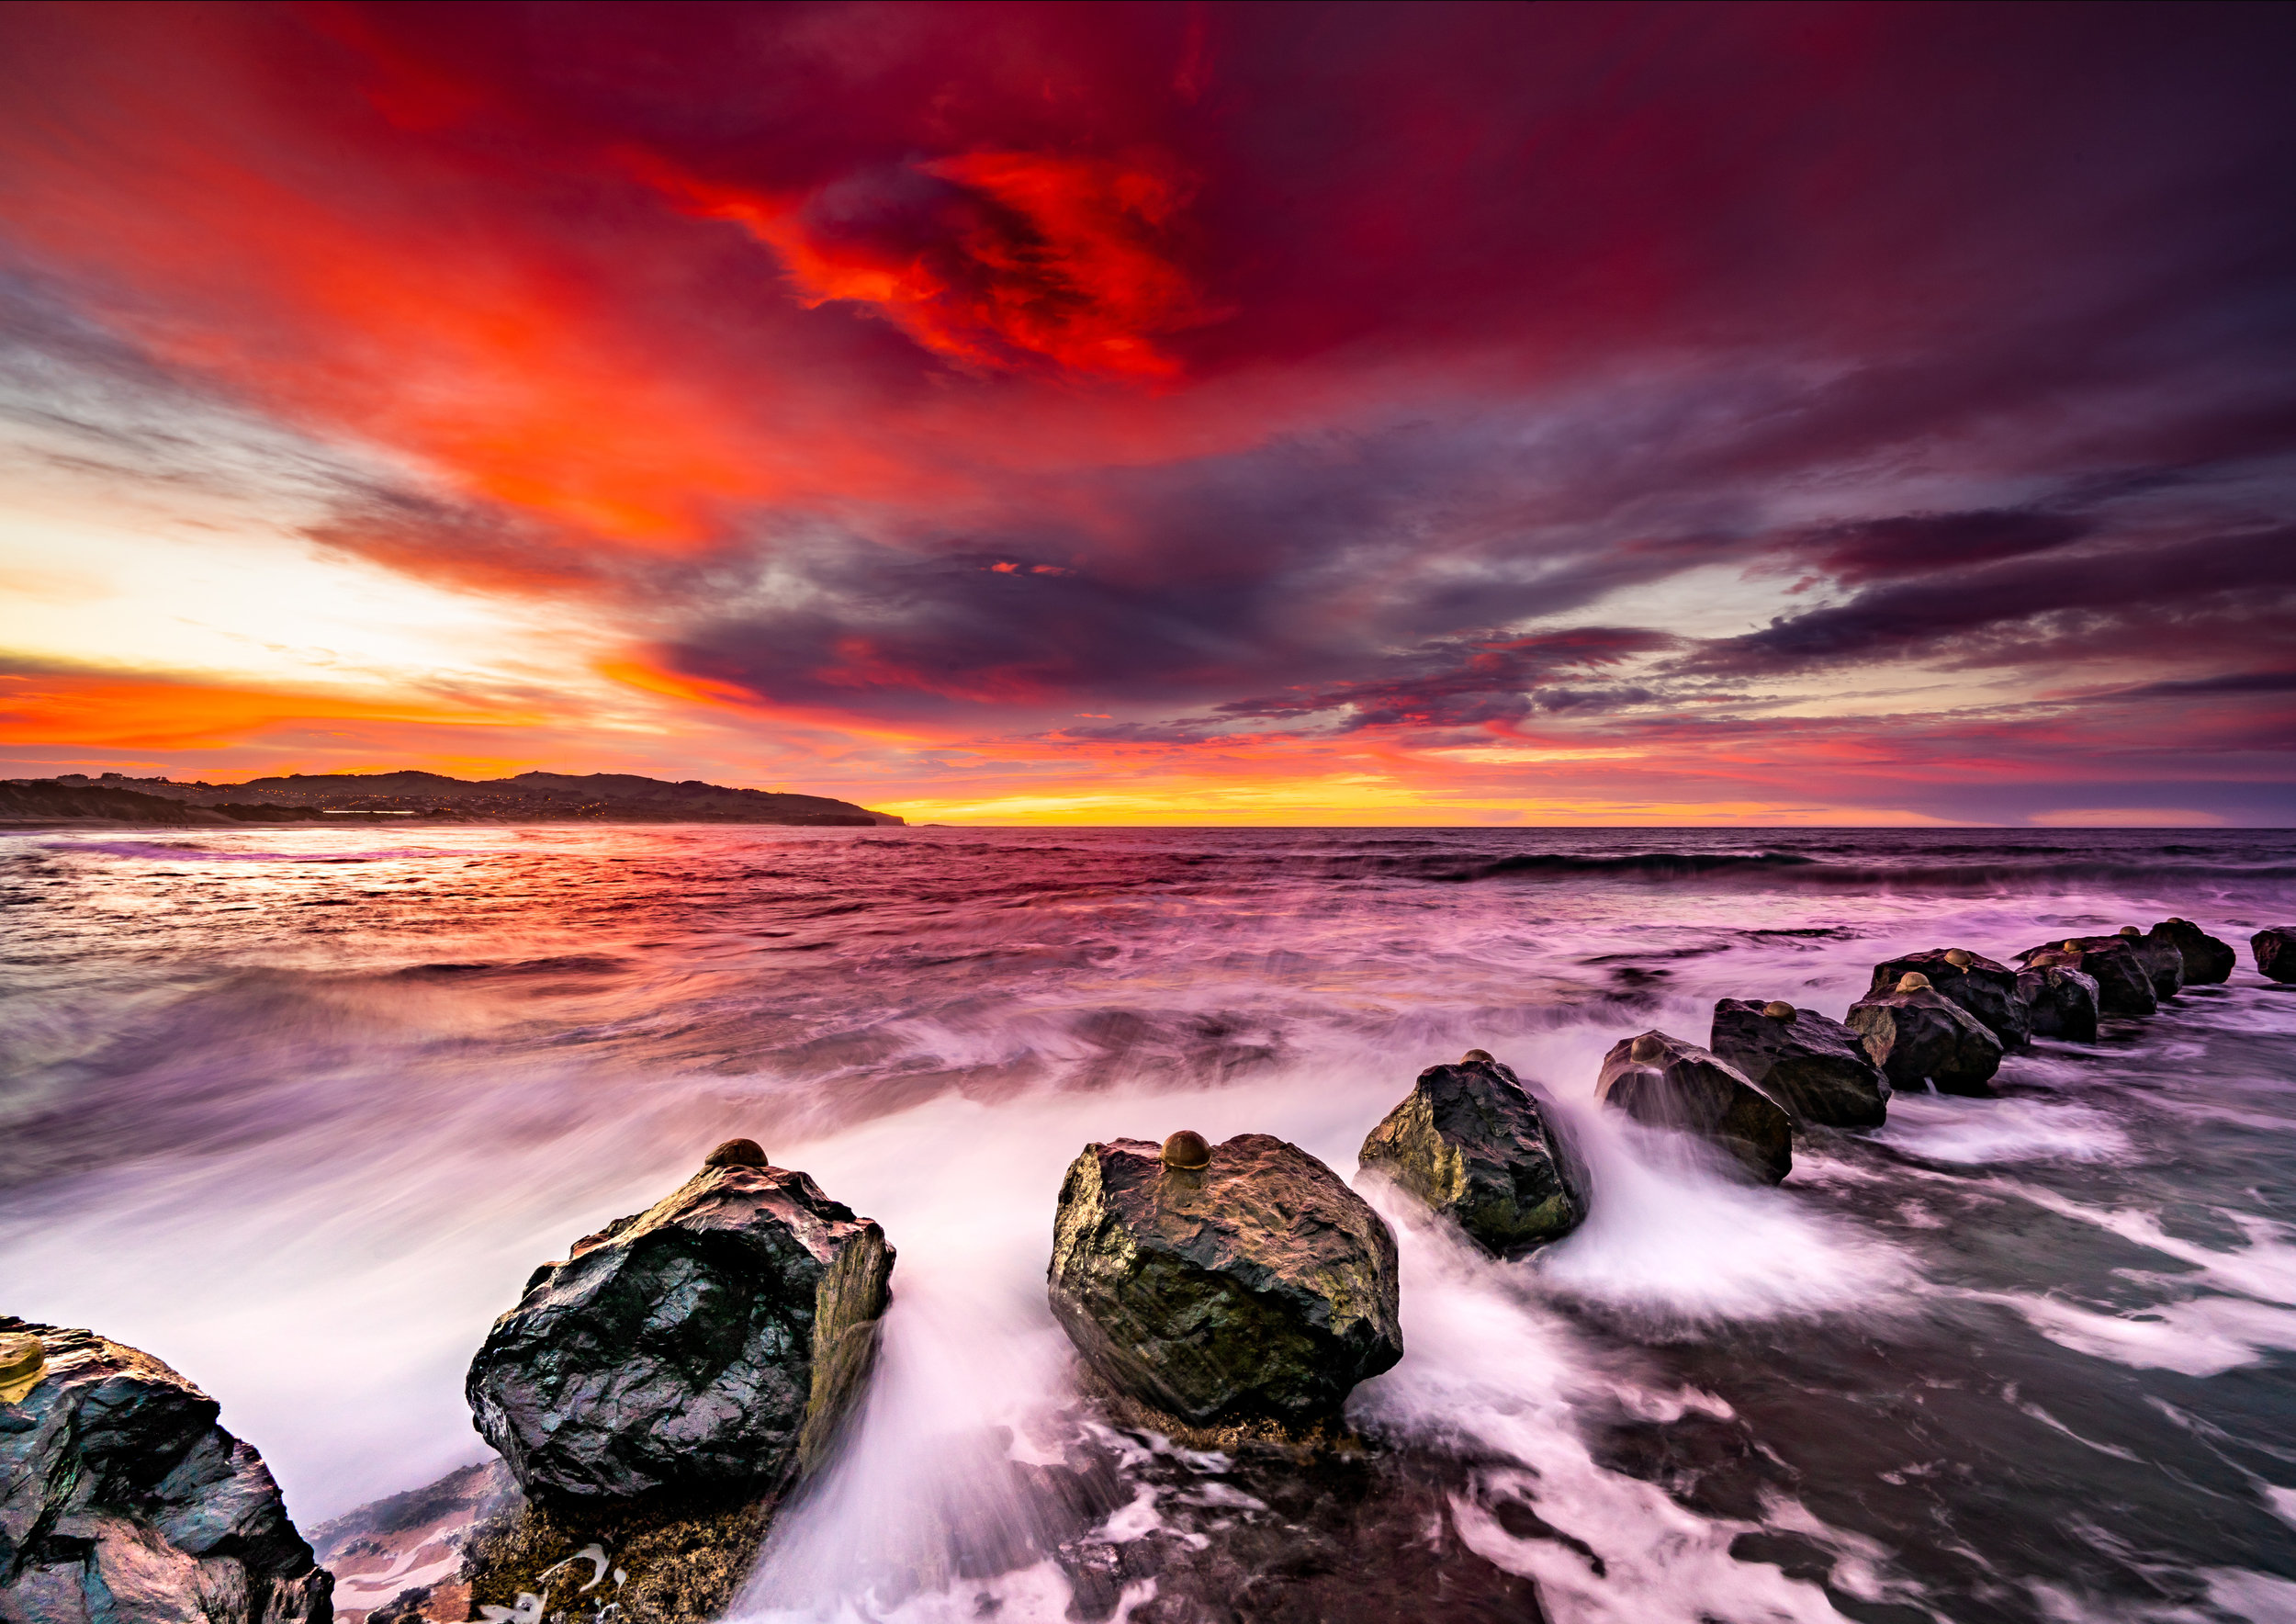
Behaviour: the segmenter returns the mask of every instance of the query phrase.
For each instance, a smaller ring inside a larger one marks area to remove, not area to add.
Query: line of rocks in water
[[[594,1624],[714,1618],[734,1598],[783,1498],[828,1458],[869,1380],[896,1255],[882,1230],[746,1140],[728,1141],[663,1201],[575,1242],[564,1261],[543,1264],[485,1338],[466,1381],[475,1423],[521,1491],[470,1539],[453,1595],[456,1610],[494,1624]],[[1352,1388],[1402,1358],[1397,1251],[1388,1223],[1329,1167],[1283,1139],[1245,1133],[1216,1145],[1186,1130],[1159,1144],[1122,1139],[1086,1145],[1065,1175],[1056,1212],[1047,1295],[1096,1399],[1117,1424],[1199,1447],[1260,1451],[1302,1481],[1362,1454],[1339,1418]],[[333,1579],[296,1530],[257,1452],[217,1426],[217,1404],[159,1360],[89,1333],[0,1317],[0,1616],[13,1624],[331,1624]],[[1705,1047],[1656,1030],[1622,1040],[1604,1055],[1596,1088],[1603,1108],[1703,1144],[1739,1177],[1773,1184],[1787,1177],[1798,1132],[1881,1126],[1893,1089],[1989,1095],[2003,1055],[2040,1037],[2094,1042],[2100,1019],[2147,1016],[2184,987],[2227,981],[2237,955],[2189,920],[2028,948],[2011,966],[1957,947],[1885,960],[1843,1022],[1777,1000],[1720,999]],[[1589,1215],[1593,1183],[1552,1101],[1486,1051],[1428,1068],[1363,1142],[1358,1162],[1495,1257],[1515,1258],[1570,1233]],[[1075,1539],[1059,1554],[1093,1618],[1112,1610],[1127,1552]],[[1117,1508],[1105,1461],[1041,1470],[1080,1531]],[[2296,984],[2296,927],[2273,927],[2251,939],[2260,974]],[[375,1624],[422,1618],[425,1589],[373,1610]]]

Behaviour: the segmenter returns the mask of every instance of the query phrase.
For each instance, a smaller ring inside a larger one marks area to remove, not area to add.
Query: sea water
[[[0,1311],[93,1327],[158,1354],[208,1389],[271,1463],[303,1526],[485,1456],[461,1399],[467,1359],[536,1263],[674,1187],[718,1139],[747,1134],[884,1227],[900,1253],[877,1376],[838,1460],[782,1514],[741,1607],[759,1618],[1253,1617],[1336,1545],[1367,1596],[1458,1585],[1426,1617],[1529,1616],[1528,1590],[1556,1620],[2296,1619],[2296,994],[2254,974],[2245,938],[2296,918],[2296,835],[2267,831],[816,829],[561,827],[0,835]],[[1356,1392],[1348,1419],[1408,1491],[1409,1519],[1321,1526],[1266,1470],[1101,1426],[1075,1396],[1069,1352],[1042,1297],[1053,1207],[1065,1166],[1090,1139],[1272,1132],[1355,1179],[1356,1146],[1424,1066],[1485,1047],[1551,1096],[1593,1164],[1593,1214],[1574,1235],[1517,1264],[1485,1259],[1371,1181],[1401,1246],[1404,1360]],[[1704,1043],[1716,998],[1782,998],[1840,1017],[1882,958],[1939,945],[1991,954],[2175,914],[2235,943],[2243,968],[2087,1045],[2043,1042],[2004,1063],[1998,1100],[1898,1094],[1880,1131],[1805,1133],[1784,1187],[1754,1188],[1593,1103],[1602,1052],[1652,1026]],[[1082,1440],[1105,1465],[1090,1548],[1110,1571],[1095,1596],[1028,1485]]]

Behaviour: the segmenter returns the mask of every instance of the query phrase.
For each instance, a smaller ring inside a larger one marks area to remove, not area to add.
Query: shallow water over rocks
[[[272,1465],[304,1527],[482,1457],[460,1398],[468,1357],[537,1261],[673,1188],[712,1144],[742,1133],[884,1226],[901,1253],[880,1373],[839,1462],[779,1518],[746,1605],[779,1616],[1260,1617],[1305,1596],[1336,1618],[1444,1596],[1449,1616],[1572,1619],[2267,1619],[2296,1617],[2296,998],[2242,966],[2082,1045],[2046,1039],[2004,1058],[1992,1100],[1900,1092],[1879,1131],[1807,1131],[1783,1187],[1758,1190],[1591,1101],[1602,1054],[1635,1031],[1706,1032],[1715,998],[1782,999],[1839,1020],[1885,958],[1955,945],[1989,956],[2179,915],[2233,943],[2296,916],[2296,837],[2264,832],[712,829],[425,829],[419,844],[379,845],[352,830],[10,834],[0,846],[0,1248],[9,1312],[106,1330],[193,1374]],[[1353,1177],[1356,1149],[1426,1066],[1482,1047],[1557,1099],[1590,1163],[1594,1210],[1569,1238],[1513,1264],[1464,1248],[1367,1180],[1400,1232],[1405,1359],[1357,1390],[1348,1415],[1367,1452],[1302,1468],[1241,1448],[1223,1456],[1110,1427],[1080,1402],[1043,1281],[1060,1175],[1087,1140],[1274,1133]]]

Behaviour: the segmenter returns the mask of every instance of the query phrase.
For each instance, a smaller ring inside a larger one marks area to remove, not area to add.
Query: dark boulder
[[[1367,1136],[1358,1157],[1362,1168],[1378,1168],[1496,1256],[1512,1257],[1568,1233],[1582,1221],[1587,1212],[1586,1179],[1537,1097],[1527,1091],[1509,1068],[1476,1050],[1459,1064],[1432,1066],[1420,1075],[1411,1093]]]
[[[2158,1000],[2150,974],[2127,938],[2114,935],[2074,938],[2025,950],[2017,955],[2020,967],[2029,967],[2042,959],[2080,970],[2098,981],[2099,1007],[2101,1016],[2144,1017],[2157,1013]]]
[[[2028,1013],[2016,994],[2017,971],[1963,948],[1928,950],[1894,958],[1874,967],[1866,997],[1889,994],[1908,973],[1923,975],[1934,990],[1964,1009],[1993,1033],[2006,1050],[2027,1046],[2031,1037]]]
[[[1882,1067],[1895,1088],[1920,1090],[1926,1082],[1949,1094],[1987,1096],[2003,1054],[2002,1045],[1991,1032],[1958,1004],[1933,990],[1919,973],[1908,973],[1892,990],[1863,998],[1848,1011],[1846,1025],[1859,1032],[1868,1055]]]
[[[271,1474],[255,1450],[218,1426],[218,1403],[158,1359],[92,1333],[0,1316],[0,1618],[27,1624],[330,1624],[333,1581],[289,1519]]]
[[[1865,1053],[1858,1033],[1829,1018],[1782,1001],[1721,999],[1716,1006],[1710,1045],[1712,1052],[1806,1122],[1847,1128],[1880,1126],[1885,1121],[1890,1088],[1885,1076]]]
[[[2155,924],[2148,934],[2177,948],[2182,961],[2182,984],[2189,986],[2223,984],[2237,965],[2237,953],[2230,944],[2210,935],[2188,919],[2172,918]]]
[[[2097,1039],[2099,998],[2098,980],[2077,967],[2078,955],[2042,954],[2031,960],[2018,976],[2018,994],[2029,1009],[2034,1036],[2092,1043]]]
[[[2117,934],[2130,945],[2151,983],[2157,1001],[2164,1001],[2178,995],[2184,984],[2182,951],[2172,942],[2131,925],[2122,927]]]
[[[569,1504],[632,1499],[663,1491],[700,1494],[762,1492],[818,1462],[871,1368],[895,1256],[878,1225],[827,1197],[805,1173],[745,1165],[746,1157],[706,1167],[660,1203],[575,1243],[568,1261],[537,1269],[515,1309],[498,1319],[470,1368],[466,1388],[478,1429],[506,1460],[528,1495]]]
[[[2296,926],[2268,927],[2251,937],[2252,950],[2257,971],[2268,979],[2280,983],[2296,983]]]
[[[1683,1133],[1715,1145],[1756,1179],[1774,1184],[1784,1179],[1792,1167],[1792,1117],[1788,1111],[1737,1068],[1696,1045],[1653,1030],[1616,1044],[1605,1054],[1596,1090],[1602,1103],[1646,1124]]]
[[[1256,1419],[1304,1430],[1335,1417],[1355,1384],[1392,1367],[1401,1357],[1396,1244],[1384,1220],[1324,1165],[1288,1142],[1255,1133],[1211,1146],[1204,1167],[1169,1166],[1155,1144],[1131,1139],[1087,1145],[1069,1168],[1060,1194],[1049,1280],[1050,1305],[1092,1373],[1110,1388],[1197,1427]]]

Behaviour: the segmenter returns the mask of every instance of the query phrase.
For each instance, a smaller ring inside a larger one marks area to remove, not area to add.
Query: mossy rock
[[[483,1618],[490,1605],[515,1611],[525,1595],[541,1598],[537,1617],[548,1620],[563,1613],[565,1624],[588,1624],[617,1603],[621,1611],[605,1616],[626,1624],[681,1624],[720,1617],[731,1605],[753,1567],[778,1499],[771,1495],[754,1500],[663,1496],[635,1505],[568,1506],[527,1503],[478,1531],[466,1552],[463,1573],[470,1592],[469,1618]],[[606,1563],[600,1578],[597,1562],[581,1553],[595,1550]]]

